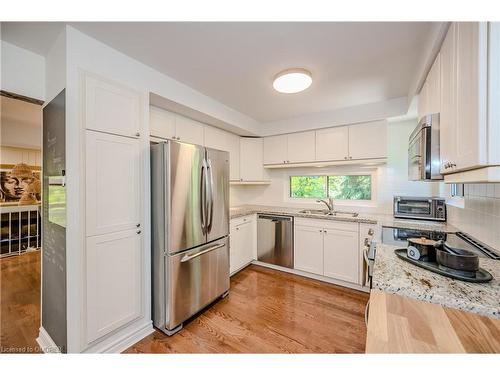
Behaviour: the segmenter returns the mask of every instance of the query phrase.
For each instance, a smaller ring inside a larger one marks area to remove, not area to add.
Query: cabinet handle
[[[141,230],[139,230],[135,233],[140,234],[141,234]]]

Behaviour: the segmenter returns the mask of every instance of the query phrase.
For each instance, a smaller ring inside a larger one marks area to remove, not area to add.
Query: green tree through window
[[[371,175],[332,175],[328,176],[290,176],[290,197],[295,198],[311,198],[322,199],[328,197],[339,200],[371,200]]]

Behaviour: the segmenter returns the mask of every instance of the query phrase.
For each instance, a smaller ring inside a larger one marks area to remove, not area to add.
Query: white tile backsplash
[[[465,185],[464,197],[465,199],[465,206],[463,209],[451,206],[448,206],[448,222],[463,231],[498,250],[500,250],[500,182],[493,184],[471,184]]]

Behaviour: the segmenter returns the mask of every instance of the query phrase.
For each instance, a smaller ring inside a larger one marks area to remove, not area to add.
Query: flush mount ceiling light
[[[302,91],[306,89],[311,85],[312,81],[312,77],[310,72],[304,69],[289,69],[284,71],[283,71],[276,76],[273,83],[273,86],[275,90],[281,93],[297,93]]]

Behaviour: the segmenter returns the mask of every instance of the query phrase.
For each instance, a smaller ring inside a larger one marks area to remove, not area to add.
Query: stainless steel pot
[[[408,238],[407,256],[412,259],[417,260],[431,262],[435,261],[436,257],[436,241],[423,237],[419,238]]]

